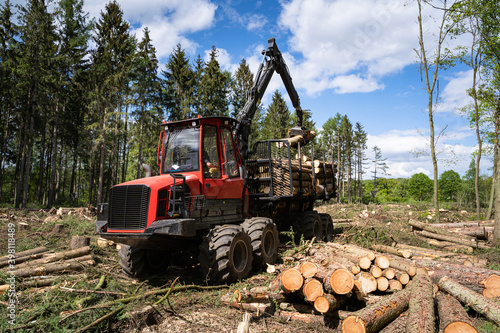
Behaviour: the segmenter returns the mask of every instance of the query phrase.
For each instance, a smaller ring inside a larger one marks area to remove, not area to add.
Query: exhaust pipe
[[[151,167],[147,164],[143,163],[142,166],[142,167],[145,172],[145,177],[148,178],[146,177],[151,177],[152,173],[152,171]]]

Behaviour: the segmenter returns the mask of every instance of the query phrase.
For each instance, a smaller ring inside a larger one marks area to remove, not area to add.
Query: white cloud
[[[269,20],[263,15],[259,14],[249,14],[251,13],[240,14],[237,10],[226,3],[221,5],[221,6],[226,17],[233,23],[240,25],[249,31],[259,31],[265,28]],[[256,7],[257,8],[260,6],[257,2]]]
[[[473,77],[473,70],[468,70],[455,73],[453,77],[450,78],[448,83],[444,89],[442,93],[442,100],[439,105],[437,109],[438,112],[452,112],[454,111],[458,113],[458,109],[468,105],[468,104],[472,103],[472,98],[468,95],[467,90],[472,87]]]
[[[157,51],[158,58],[167,57],[179,42],[189,54],[194,54],[198,45],[193,41],[186,37],[186,34],[204,30],[212,27],[215,22],[215,12],[218,6],[207,0],[192,0],[188,1],[178,0],[171,0],[167,1],[159,0],[152,0],[144,2],[140,2],[132,0],[121,0],[119,3],[124,14],[124,18],[132,24],[135,28],[133,31],[139,40],[143,37],[142,31],[145,27],[149,28],[151,37]],[[85,10],[90,12],[90,16],[99,19],[101,11],[105,11],[105,5],[102,1],[88,0],[85,4]]]
[[[354,6],[351,0],[292,0],[282,3],[283,9],[279,19],[280,25],[291,33],[290,46],[292,51],[300,53],[304,59],[290,66],[292,76],[301,78],[299,86],[312,95],[327,89],[333,89],[337,92],[365,92],[383,88],[383,84],[376,82],[386,75],[396,73],[417,60],[414,48],[418,48],[418,32],[417,17],[418,11],[415,2],[406,2],[399,0],[358,0]],[[440,11],[434,10],[429,6],[424,6],[424,24],[426,49],[433,50],[434,34],[438,28],[438,22],[427,18],[428,14],[440,15]],[[336,80],[337,76],[353,78],[353,74],[368,82],[368,85],[362,85],[355,89],[351,80]],[[458,38],[452,42],[456,44],[463,39]],[[452,48],[454,45],[445,45]]]
[[[408,130],[394,130],[377,135],[372,135],[368,134],[368,147],[367,155],[370,160],[373,158],[373,146],[381,148],[382,158],[386,158],[386,163],[389,168],[388,171],[391,177],[411,177],[413,174],[422,172],[433,178],[433,170],[432,161],[429,153],[427,131],[418,129],[412,129]],[[462,144],[454,144],[450,142],[454,139],[447,137],[443,137],[442,142],[437,146],[438,156],[438,166],[439,174],[447,170],[452,169],[462,175],[467,171],[471,159],[471,155],[476,149],[475,147]],[[491,167],[491,162],[487,157],[483,157],[481,167],[481,173],[492,173],[487,170]],[[414,156],[411,151],[419,151],[424,153]],[[368,170],[372,170],[372,163],[368,163]],[[462,130],[454,131],[463,135]]]
[[[343,93],[362,92],[369,92],[381,89],[383,89],[384,86],[372,78],[368,78],[366,79],[362,78],[358,75],[350,74],[352,75],[343,75],[335,77],[331,82],[331,86],[334,87],[336,93],[343,94]]]

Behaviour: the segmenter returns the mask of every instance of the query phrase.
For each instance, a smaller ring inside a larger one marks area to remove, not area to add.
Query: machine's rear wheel
[[[199,261],[203,279],[210,284],[225,283],[231,282],[242,279],[247,276],[252,267],[252,245],[249,235],[244,231],[242,227],[235,225],[224,225],[213,228],[205,237],[200,247]]]
[[[248,219],[241,225],[250,237],[253,251],[253,267],[257,269],[268,264],[274,264],[278,256],[279,235],[276,225],[271,219],[262,217],[257,217]]]
[[[323,239],[322,227],[322,223],[319,214],[315,211],[305,211],[300,215],[295,224],[296,229],[298,233],[298,240],[302,234],[305,240],[310,240],[315,237],[318,241]]]
[[[323,214],[319,214],[322,223],[323,237],[324,235],[323,239],[326,243],[333,240],[333,223],[332,219],[330,215],[325,213],[321,213]]]
[[[137,248],[127,245],[121,244],[121,247],[118,253],[119,259],[119,263],[124,273],[129,276],[135,278],[140,277],[145,271],[145,264],[146,250]]]

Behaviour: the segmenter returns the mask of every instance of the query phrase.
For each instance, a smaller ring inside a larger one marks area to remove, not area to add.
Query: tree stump
[[[75,250],[76,249],[84,247],[89,246],[90,242],[90,237],[80,236],[73,236],[70,243],[71,249]]]

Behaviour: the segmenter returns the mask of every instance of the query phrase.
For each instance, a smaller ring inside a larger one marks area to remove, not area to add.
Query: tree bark
[[[483,291],[485,282],[492,275],[497,275],[498,271],[475,267],[439,262],[424,260],[417,260],[416,263],[421,266],[425,267],[434,283],[438,283],[442,277],[447,276],[453,279],[459,283],[479,293]]]
[[[411,256],[411,252],[407,250],[401,249],[399,249],[395,247],[378,244],[373,244],[372,243],[371,248],[376,251],[387,253],[399,256],[405,258],[410,258]]]
[[[379,333],[405,333],[406,331],[406,327],[408,319],[408,314],[409,313],[405,312],[400,315],[394,320],[380,331]]]
[[[314,309],[320,313],[324,314],[325,313],[331,312],[340,308],[341,305],[344,304],[347,299],[347,297],[343,296],[328,294],[324,294],[324,295],[317,297],[315,301],[314,302]]]
[[[36,248],[24,251],[18,252],[16,253],[16,257],[22,257],[35,254],[47,252],[48,250],[45,246],[41,246]],[[0,257],[0,262],[9,260],[9,258],[7,255],[5,256]]]
[[[53,256],[47,258],[43,258],[23,263],[24,264],[15,267],[18,269],[23,268],[29,266],[41,265],[50,263],[55,262],[60,260],[64,260],[81,257],[90,254],[90,246],[85,247],[79,248],[75,250],[67,251],[59,253]]]
[[[408,288],[383,299],[377,303],[364,308],[354,313],[342,321],[342,333],[373,333],[378,331],[383,327],[396,318],[408,308],[409,301],[411,293],[411,288]]]
[[[500,326],[500,304],[493,301],[463,286],[457,282],[452,279],[445,276],[439,280],[439,287],[444,290],[451,295],[455,297],[464,304],[466,304],[479,313],[483,315]]]
[[[409,301],[408,320],[406,327],[406,333],[435,333],[435,319],[434,312],[433,289],[433,285],[429,276],[424,274],[417,274],[413,280],[411,290],[411,297]]]
[[[43,266],[32,268],[27,268],[14,271],[10,272],[17,277],[22,277],[35,276],[49,274],[57,272],[69,271],[73,271],[82,269],[83,267],[81,263],[75,260],[70,261],[61,263],[50,263]]]
[[[438,291],[435,297],[439,316],[439,331],[445,333],[453,333],[457,332],[464,333],[478,333],[473,324],[473,323],[458,300],[451,296]]]
[[[467,239],[461,238],[454,236],[448,236],[440,234],[438,234],[430,232],[423,230],[425,231],[415,231],[416,234],[419,235],[430,238],[447,241],[458,244],[469,246],[475,248],[488,249],[491,247],[484,245],[486,244],[471,239]]]

